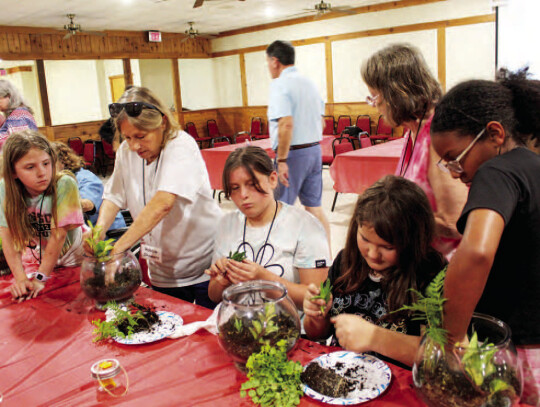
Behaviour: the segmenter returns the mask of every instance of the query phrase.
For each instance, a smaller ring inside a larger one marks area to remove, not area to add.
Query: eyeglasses
[[[133,117],[138,117],[142,113],[143,109],[150,109],[155,110],[159,112],[163,115],[160,109],[153,105],[148,103],[142,102],[129,102],[125,103],[115,103],[109,104],[109,111],[112,118],[117,117],[124,109],[128,116]]]
[[[374,107],[378,106],[377,105],[377,101],[380,96],[380,94],[376,94],[378,95],[372,96],[368,95],[366,98],[366,103],[371,106]]]
[[[442,158],[438,161],[437,165],[441,170],[447,173],[452,172],[458,174],[465,172],[460,162],[471,149],[484,133],[486,129],[485,127],[474,139],[466,148],[460,155],[453,160],[448,162],[444,162]]]

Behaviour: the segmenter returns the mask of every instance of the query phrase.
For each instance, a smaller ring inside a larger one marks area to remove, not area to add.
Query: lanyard
[[[418,125],[416,137],[414,141],[412,141],[412,148],[404,170],[403,167],[405,163],[405,159],[407,158],[407,152],[409,148],[409,140],[410,142],[412,138],[412,134],[411,130],[409,133],[409,137],[407,141],[407,144],[401,165],[400,172],[400,176],[404,177],[406,172],[407,172],[414,150],[419,134],[423,120],[427,111],[427,107],[423,113],[419,123]]]
[[[38,221],[38,230],[37,230],[39,238],[39,258],[36,257],[33,250],[37,247],[34,245],[33,247],[29,245],[28,247],[31,249],[32,254],[35,259],[39,261],[39,264],[41,264],[42,256],[42,243],[41,236],[42,238],[41,224],[42,210],[45,197],[45,193],[44,192],[41,201],[40,205],[39,216],[34,210],[34,214]]]
[[[143,158],[142,163],[142,176],[143,194],[143,198],[144,206],[146,206],[146,200],[145,181],[145,161]],[[154,178],[156,176],[159,164],[160,156],[159,154],[158,156],[154,173]]]
[[[275,210],[272,221],[271,222],[269,230],[264,243],[262,247],[261,259],[263,259],[265,249],[275,220],[278,208],[278,204],[277,200],[275,200],[275,204],[276,204]],[[247,222],[247,218],[246,216],[244,224],[243,237],[243,241],[242,246],[244,246],[246,242],[246,234]]]

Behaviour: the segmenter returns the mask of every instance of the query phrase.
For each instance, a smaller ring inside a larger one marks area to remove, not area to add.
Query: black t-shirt
[[[475,311],[491,315],[506,322],[512,330],[513,341],[517,344],[540,344],[540,156],[523,147],[518,147],[483,164],[478,170],[473,179],[467,202],[457,224],[458,230],[463,233],[469,213],[474,209],[484,208],[496,211],[504,218],[505,226],[488,280],[481,298]]]

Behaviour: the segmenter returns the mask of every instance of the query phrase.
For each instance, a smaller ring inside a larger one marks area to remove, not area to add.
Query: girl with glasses
[[[466,200],[467,188],[454,180],[449,175],[438,170],[436,165],[440,158],[430,145],[430,127],[435,105],[442,95],[441,87],[431,73],[429,67],[419,51],[410,45],[397,44],[389,46],[373,54],[363,65],[361,69],[362,77],[370,93],[367,99],[367,103],[377,108],[379,112],[392,127],[403,126],[406,130],[405,137],[406,141],[395,173],[418,184],[427,195],[435,216],[436,224],[436,236],[434,247],[449,258],[459,243],[460,235],[456,230],[455,223]]]
[[[216,305],[208,298],[208,277],[204,272],[210,265],[213,249],[213,241],[220,215],[220,209],[213,199],[206,167],[196,143],[191,136],[182,131],[168,108],[147,88],[133,86],[127,89],[117,103],[111,104],[109,109],[116,129],[116,137],[122,136],[124,140],[117,151],[114,171],[105,189],[97,223],[103,232],[108,230],[120,209],[128,209],[135,221],[115,244],[112,255],[128,250],[141,239],[141,256],[147,260],[152,287],[157,291],[211,308]]]
[[[525,378],[529,381],[525,386],[523,401],[533,405],[539,402],[537,385],[540,381],[540,229],[540,157],[525,147],[527,142],[538,140],[540,133],[540,81],[528,80],[525,70],[513,74],[501,70],[497,82],[477,80],[465,82],[454,87],[442,99],[436,109],[431,128],[433,146],[453,176],[470,185],[468,200],[456,225],[464,237],[449,265],[444,288],[445,302],[445,326],[453,340],[459,341],[463,339],[473,311],[489,314],[506,322],[512,329],[512,338],[525,362]]]

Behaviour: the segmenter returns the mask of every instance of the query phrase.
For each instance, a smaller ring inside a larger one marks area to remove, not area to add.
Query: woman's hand
[[[206,275],[207,274],[214,280],[224,287],[227,287],[233,283],[228,279],[227,275],[226,266],[227,268],[228,258],[221,258],[216,261],[209,269],[205,270]]]
[[[250,281],[258,279],[263,279],[266,272],[266,269],[260,265],[252,261],[246,259],[241,262],[236,261],[231,259],[227,259],[228,263],[226,269],[227,273],[227,277],[234,285],[241,282]]]
[[[369,351],[373,349],[372,344],[374,340],[375,333],[377,326],[367,321],[360,316],[349,314],[341,314],[331,319],[331,322],[334,324],[336,337],[337,337],[341,346],[348,350],[359,353]]]
[[[16,281],[10,288],[11,293],[14,300],[20,300],[17,302],[21,302],[27,299],[35,298],[38,294],[46,285],[36,280],[35,279],[31,281],[26,278],[24,280]]]
[[[324,299],[311,299],[320,294],[320,290],[315,284],[311,283],[308,286],[304,296],[303,305],[303,310],[306,316],[319,319],[325,318],[331,308],[331,306],[333,299],[331,295],[329,301],[325,303]],[[322,306],[323,310],[321,311]]]

